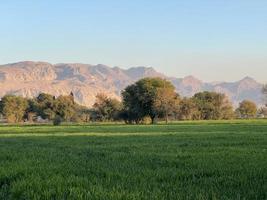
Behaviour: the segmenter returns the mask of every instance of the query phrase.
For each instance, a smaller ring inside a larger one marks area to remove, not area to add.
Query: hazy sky
[[[135,66],[151,66],[160,71],[172,76],[181,77],[188,75],[193,75],[205,81],[222,80],[236,80],[246,76],[251,76],[262,82],[267,82],[267,0],[2,0],[0,4],[0,64],[25,60],[46,61],[53,63],[64,62],[78,62],[94,64],[100,63],[112,66],[119,66],[125,68]]]

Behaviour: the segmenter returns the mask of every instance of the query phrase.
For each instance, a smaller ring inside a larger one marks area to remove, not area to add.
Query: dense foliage
[[[22,121],[26,112],[28,105],[28,104],[27,100],[21,97],[17,96],[9,95],[7,95],[2,98],[0,105],[1,112],[6,118],[8,122],[18,122]]]
[[[61,121],[71,122],[70,121],[78,122],[79,120],[86,119],[85,114],[86,116],[86,108],[75,103],[74,98],[72,94],[66,96],[62,96],[62,95],[57,98],[49,94],[42,93],[35,98],[29,99],[17,96],[8,95],[3,97],[0,102],[0,110],[8,122],[15,123],[25,121],[43,121],[47,120],[50,121],[57,120],[61,117]]]
[[[180,98],[179,94],[176,93],[173,85],[168,81],[158,78],[145,78],[127,87],[122,93],[124,109],[124,116],[126,123],[140,123],[145,117],[150,117],[153,124],[157,118],[164,118],[167,123],[169,118],[176,120],[208,120],[231,119],[235,118],[235,113],[232,104],[224,94],[213,92],[204,91],[196,94],[190,98]]]
[[[25,121],[31,122],[40,121],[53,122],[58,125],[62,122],[66,122],[113,121],[123,121],[130,124],[149,123],[155,123],[159,120],[164,120],[167,124],[169,120],[214,120],[240,118],[253,118],[257,116],[265,117],[267,113],[265,106],[257,110],[257,106],[253,102],[246,100],[240,103],[239,108],[234,112],[232,104],[224,94],[206,91],[197,93],[192,97],[183,98],[175,91],[175,87],[169,81],[159,78],[144,78],[125,88],[122,92],[122,102],[114,98],[109,97],[104,94],[97,94],[95,103],[91,109],[87,108],[76,103],[73,94],[63,96],[63,95],[56,97],[49,94],[41,93],[36,98],[30,99],[10,95],[4,96],[0,102],[0,113],[6,118],[7,122],[15,123]],[[267,85],[262,90],[264,95],[267,99]]]
[[[205,92],[198,93],[193,96],[193,100],[195,103],[198,111],[199,117],[197,118],[205,120],[224,119],[230,119],[234,117],[234,115],[233,108],[231,104],[224,94],[217,93],[213,92],[209,92],[205,91]]]
[[[236,111],[239,116],[239,117],[244,118],[254,118],[256,116],[257,112],[257,107],[255,103],[251,101],[245,100],[243,101],[239,104],[239,106]]]
[[[168,81],[158,78],[146,78],[140,80],[134,84],[129,86],[122,92],[124,111],[128,117],[129,122],[135,121],[137,123],[141,122],[144,117],[149,116],[153,124],[159,116],[164,116],[167,122],[169,116],[176,108],[178,104],[179,97],[175,92],[174,86]]]
[[[122,105],[121,102],[116,99],[110,98],[104,94],[98,94],[96,97],[96,101],[94,105],[93,106],[93,111],[92,120],[97,121],[112,121],[119,120],[120,118],[120,113],[122,109]]]

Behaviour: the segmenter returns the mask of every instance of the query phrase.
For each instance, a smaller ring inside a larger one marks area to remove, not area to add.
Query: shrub
[[[151,124],[152,122],[151,118],[148,116],[147,116],[143,118],[141,123],[147,125],[147,124]]]

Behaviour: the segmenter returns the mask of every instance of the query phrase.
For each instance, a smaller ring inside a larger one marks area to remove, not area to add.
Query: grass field
[[[168,125],[143,126],[113,125],[76,125],[55,127],[51,126],[0,126],[0,199],[134,199],[138,200],[145,199],[149,200],[156,199],[190,199],[194,200],[201,199],[256,199],[263,200],[267,199],[267,121],[263,120],[253,121],[239,121],[181,122]]]

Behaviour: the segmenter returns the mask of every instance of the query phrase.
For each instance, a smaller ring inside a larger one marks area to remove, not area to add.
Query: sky
[[[267,82],[267,0],[133,0],[15,0],[1,0],[0,5],[0,64],[29,60],[36,61],[45,61],[53,63],[72,62],[78,63],[103,64],[125,68],[136,66],[146,66],[151,67],[170,76],[181,77],[192,75],[204,81],[236,81],[246,76],[250,76],[261,82]]]

